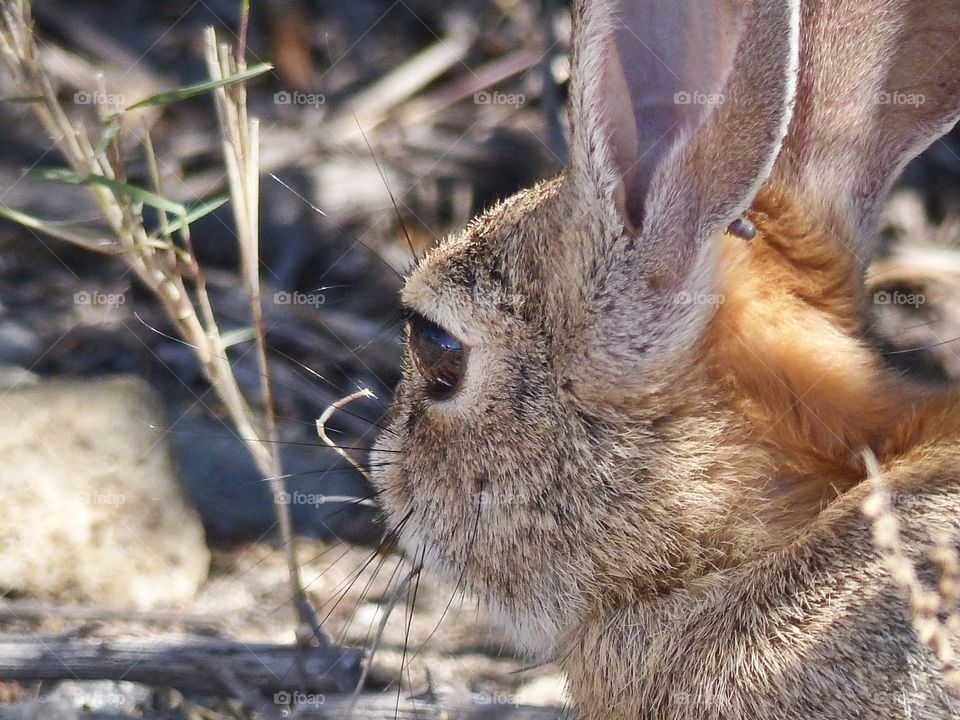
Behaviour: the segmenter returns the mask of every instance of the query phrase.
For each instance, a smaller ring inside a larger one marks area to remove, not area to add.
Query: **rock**
[[[566,680],[562,674],[548,674],[534,679],[521,686],[515,694],[514,701],[518,704],[548,706],[564,706],[568,700],[566,693]]]
[[[208,574],[209,558],[201,523],[176,483],[167,442],[160,398],[140,379],[123,376],[104,380],[46,381],[11,391],[0,399],[0,587],[16,593],[65,601],[94,602],[138,609],[189,602]]]
[[[133,682],[101,680],[99,681],[66,681],[60,682],[42,698],[48,702],[87,712],[112,713],[116,717],[129,716],[135,717],[139,707],[147,706],[154,691],[148,686]]]
[[[197,408],[182,413],[171,436],[174,454],[186,492],[202,518],[208,539],[214,543],[230,543],[260,539],[277,526],[270,485],[263,479],[246,447],[223,422],[210,417]],[[281,446],[281,458],[286,480],[287,493],[296,532],[307,536],[374,544],[382,538],[383,529],[375,520],[376,512],[373,508],[341,502],[326,501],[332,497],[368,497],[372,493],[358,473],[325,448],[321,448],[319,438],[304,444],[289,443]]]
[[[21,387],[31,386],[35,384],[39,381],[39,377],[24,368],[16,366],[12,366],[0,364],[0,392],[8,392]]]
[[[40,340],[36,333],[22,324],[9,319],[0,319],[0,364],[7,365],[31,365],[42,351]]]

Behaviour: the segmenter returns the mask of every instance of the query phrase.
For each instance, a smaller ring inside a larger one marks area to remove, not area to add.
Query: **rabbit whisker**
[[[460,592],[461,602],[464,598],[465,582],[465,574],[474,551],[481,513],[484,484],[482,482],[478,498],[477,511],[475,517],[474,525],[468,545],[467,554],[457,581],[449,599],[434,628],[414,654],[411,661],[422,651],[437,632],[453,604],[454,600]]]
[[[946,345],[960,340],[960,337],[955,337],[949,339],[930,344],[886,352],[884,355],[897,355],[927,350]]]
[[[355,619],[360,606],[368,595],[370,588],[379,575],[387,559],[386,554],[380,554],[379,559],[375,567],[369,576],[361,591],[357,594],[357,598],[350,612],[346,621],[340,631],[337,644],[341,645],[345,644],[349,630]]]
[[[404,667],[407,667],[408,684],[413,685],[407,660],[407,653],[409,646],[409,640],[417,596],[419,589],[420,574],[418,570],[415,582],[407,585],[406,620],[406,624],[401,662],[397,685],[397,693],[395,713],[395,718],[398,717],[400,698],[402,688]],[[425,544],[420,551],[420,561],[417,566],[422,568],[426,550]],[[412,602],[411,599],[411,588],[412,590]]]
[[[383,171],[379,161],[374,152],[366,134],[357,119],[357,125],[361,135],[390,198],[395,214],[403,232],[414,263],[414,268],[420,265],[420,259],[417,254],[405,223],[399,209],[396,199]]]
[[[379,626],[371,644],[370,637],[376,619],[376,615],[371,619],[364,645],[369,648],[365,664],[359,680],[355,689],[347,713],[349,719],[352,715],[353,709],[364,686],[374,658],[385,631],[386,625],[402,594],[414,576],[419,576],[422,566],[412,568],[403,578],[394,590],[390,590],[399,569],[403,564],[404,558],[400,557],[387,583],[386,590],[389,599],[381,615]]]
[[[322,625],[335,610],[365,570],[394,540],[412,515],[413,509],[386,535],[376,549],[370,555],[368,559],[361,564],[359,568],[351,572],[349,577],[334,589],[334,593],[338,592],[345,583],[347,587],[341,592],[321,622]],[[323,610],[330,604],[330,600],[316,609]]]
[[[299,199],[308,207],[328,220],[334,228],[350,239],[353,244],[362,246],[368,252],[385,266],[393,274],[402,282],[405,278],[386,260],[379,254],[344,228],[336,223],[331,221],[329,217],[321,210],[312,204],[298,192],[271,173],[270,175],[273,179]]]

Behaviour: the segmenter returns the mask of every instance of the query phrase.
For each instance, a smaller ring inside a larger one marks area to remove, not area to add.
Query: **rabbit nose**
[[[727,231],[732,234],[745,240],[749,240],[753,239],[756,233],[755,225],[751,221],[745,217],[739,217],[728,226]]]

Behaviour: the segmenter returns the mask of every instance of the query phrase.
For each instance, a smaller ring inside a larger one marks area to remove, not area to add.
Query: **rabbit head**
[[[861,281],[879,204],[904,163],[956,121],[960,53],[931,20],[947,13],[949,2],[794,0],[581,1],[575,3],[570,105],[571,159],[563,174],[496,205],[419,261],[406,282],[401,299],[410,314],[404,372],[393,402],[390,423],[373,450],[374,482],[400,544],[414,561],[438,569],[497,609],[529,650],[546,655],[588,618],[625,604],[642,603],[698,577],[739,564],[789,543],[833,498],[862,479],[859,448],[882,446],[899,407],[914,400],[911,390],[884,370],[861,339]],[[882,99],[906,92],[925,95],[923,103],[897,104]]]

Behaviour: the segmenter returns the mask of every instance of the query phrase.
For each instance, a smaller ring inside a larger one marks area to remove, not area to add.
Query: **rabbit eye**
[[[428,394],[433,399],[446,399],[453,395],[460,385],[464,371],[466,351],[462,344],[441,327],[419,314],[412,314],[409,323],[409,343],[415,366],[427,382]]]

